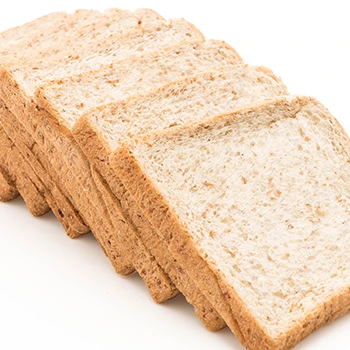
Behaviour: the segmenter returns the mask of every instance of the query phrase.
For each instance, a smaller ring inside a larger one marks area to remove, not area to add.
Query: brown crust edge
[[[66,196],[57,186],[47,171],[46,177],[47,175],[50,179],[50,183],[54,186],[55,193],[53,190],[47,191],[47,198],[45,195],[45,198],[55,215],[61,223],[70,238],[75,238],[90,231],[89,230]],[[13,114],[15,119],[26,128],[21,122],[20,115],[29,124],[31,128],[36,129],[36,125],[34,121],[23,116],[23,109],[29,109],[30,103],[26,98],[25,94],[19,86],[8,65],[5,65],[0,68],[0,95],[7,107],[10,106],[9,111]],[[44,181],[43,178],[34,165],[33,169],[38,177],[47,188],[47,181]],[[69,213],[63,218],[61,217],[60,212],[66,212],[68,207]],[[65,204],[59,204],[58,202],[57,193],[60,197]],[[33,138],[32,132],[28,132],[32,138]]]
[[[19,196],[19,193],[17,189],[6,176],[4,171],[0,168],[0,201],[3,202],[8,202],[13,200]]]
[[[0,201],[5,201],[7,202],[15,198],[20,194],[24,201],[29,211],[33,216],[38,217],[47,213],[50,209],[44,197],[36,185],[37,178],[26,159],[20,151],[15,143],[9,136],[4,126],[3,119],[7,117],[10,112],[5,108],[4,103],[0,100],[0,129],[1,147],[5,147],[1,151],[3,159],[3,163],[1,166],[2,175],[0,177],[1,181],[0,188]]]

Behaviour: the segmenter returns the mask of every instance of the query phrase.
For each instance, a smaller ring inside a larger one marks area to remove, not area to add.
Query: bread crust
[[[5,201],[9,201],[15,198],[20,194],[24,200],[29,210],[33,216],[40,216],[48,212],[49,208],[45,200],[45,199],[37,188],[35,184],[36,177],[31,168],[30,168],[14,143],[8,136],[2,126],[0,126],[0,141],[1,145],[0,150],[1,166],[2,174],[0,184],[0,200]],[[7,115],[9,112],[5,107],[3,102],[0,99],[0,115]]]
[[[267,332],[254,318],[232,287],[228,283],[223,275],[214,264],[206,261],[200,254],[186,227],[181,223],[174,210],[167,202],[165,198],[144,171],[141,165],[133,154],[133,145],[138,142],[148,142],[161,137],[169,137],[178,133],[178,127],[171,130],[142,136],[132,143],[124,143],[113,156],[111,162],[114,169],[145,215],[157,229],[160,236],[168,246],[170,250],[182,266],[192,277],[198,286],[213,304],[223,317],[228,325],[247,349],[271,349],[275,350],[290,349],[316,329],[342,315],[350,309],[350,286],[344,290],[341,294],[334,296],[320,305],[303,320],[275,339],[271,338]],[[304,106],[311,103],[319,104],[316,100],[306,97],[281,97],[268,102],[268,106],[272,108],[279,106],[293,109],[297,112]],[[218,121],[233,119],[235,115],[248,115],[264,105],[248,107],[231,114],[221,116],[185,126],[180,130],[193,130],[194,125],[198,130]],[[338,134],[343,138],[344,142],[348,142],[349,138],[333,117],[326,111],[324,118],[332,119],[332,125],[338,130]]]
[[[7,178],[7,175],[5,175],[5,171],[0,166],[0,201],[3,202],[8,202],[13,200],[19,196],[19,193],[17,189],[13,183]],[[5,160],[1,157],[0,156],[0,161],[3,165],[4,164]],[[0,139],[0,143],[3,143],[2,139],[1,141]]]
[[[134,267],[141,277],[142,277],[149,292],[154,301],[158,303],[162,303],[176,296],[180,293],[166,274],[145,247],[141,245],[134,232],[135,228],[132,223],[129,217],[122,216],[120,205],[120,201],[110,193],[108,186],[97,170],[93,167],[90,168],[97,187],[103,197],[108,209],[114,229],[107,238],[105,234],[101,239],[100,245],[109,247],[107,249],[112,251],[121,244],[126,255],[130,257],[137,255],[138,259],[131,259]]]
[[[12,113],[2,104],[0,116],[1,124],[8,135],[11,135],[12,139],[19,151],[18,156],[22,155],[20,160],[14,159],[13,161],[19,164],[18,169],[25,169],[25,172],[30,175],[34,182],[35,186],[39,193],[45,200],[54,213],[60,220],[69,237],[74,238],[90,231],[82,221],[72,205],[68,202],[66,198],[57,187],[47,172],[47,168],[50,164],[47,157],[37,146],[31,136],[19,122],[13,113]],[[21,187],[24,199],[31,211],[39,201],[38,196],[28,190],[24,180]],[[41,215],[45,213],[44,209],[42,212],[38,211],[37,216]],[[12,103],[13,109],[17,109],[16,105]]]
[[[12,158],[12,151],[11,147],[12,143],[1,126],[0,127],[0,201],[7,202],[12,200],[19,196],[19,194],[14,183],[11,179],[11,175],[8,168],[8,158]]]

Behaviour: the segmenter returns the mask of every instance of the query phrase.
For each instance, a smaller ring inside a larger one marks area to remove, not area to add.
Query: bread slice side
[[[162,303],[176,296],[179,292],[169,277],[155,260],[141,244],[134,232],[134,228],[130,223],[129,219],[121,214],[120,203],[116,201],[110,192],[107,184],[95,168],[91,166],[91,172],[98,190],[102,195],[113,224],[114,230],[110,232],[108,236],[98,237],[100,243],[104,250],[113,251],[115,246],[119,247],[124,242],[122,238],[126,237],[126,242],[129,244],[127,249],[124,243],[123,250],[124,254],[130,257],[137,255],[139,259],[131,259],[133,265],[136,270],[143,279],[148,290],[154,301],[158,303]]]
[[[13,200],[20,194],[24,200],[30,212],[35,216],[39,216],[50,210],[44,198],[35,186],[31,179],[34,174],[31,173],[31,168],[27,169],[23,164],[24,159],[12,142],[8,137],[3,128],[0,128],[0,160],[1,176],[2,180],[0,182],[0,201],[7,202]],[[30,201],[26,201],[29,197]]]
[[[9,172],[16,174],[23,172],[31,179],[27,186],[33,189],[31,193],[26,187],[25,181],[22,181],[22,189],[20,192],[28,208],[33,215],[38,216],[42,215],[48,210],[44,211],[46,201],[52,211],[60,220],[69,237],[74,238],[88,232],[89,228],[85,225],[80,216],[75,209],[63,194],[49,175],[46,170],[48,169],[50,164],[48,158],[33,140],[31,136],[23,126],[4,104],[0,102],[0,109],[1,125],[8,136],[11,135],[12,147],[17,154],[8,154]],[[42,206],[43,212],[38,211]],[[12,166],[17,163],[19,166]],[[33,192],[36,189],[38,193]],[[44,202],[41,198],[45,199]]]
[[[315,100],[304,97],[285,97],[190,125],[139,137],[122,145],[111,162],[144,213],[155,226],[171,251],[217,309],[234,332],[240,331],[239,337],[246,347],[264,349],[289,349],[322,325],[349,310],[350,291],[348,267],[345,262],[350,241],[346,218],[350,215],[345,205],[350,195],[346,184],[350,176],[349,157],[350,153],[348,136],[326,109]],[[226,300],[231,309],[224,309],[220,300]],[[176,193],[170,193],[176,181]]]

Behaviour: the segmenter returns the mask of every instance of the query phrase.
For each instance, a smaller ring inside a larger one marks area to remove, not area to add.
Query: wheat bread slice
[[[71,72],[79,73],[89,69],[98,68],[103,64],[110,63],[143,53],[150,52],[177,43],[193,40],[202,40],[203,36],[194,26],[183,20],[175,20],[168,23],[161,21],[155,25],[135,30],[127,35],[112,35],[100,41],[98,45],[94,42],[81,48],[79,58],[72,59],[62,54],[56,61],[50,60],[37,61],[32,65],[2,68],[2,77],[1,94],[23,125],[32,132],[35,140],[45,152],[50,151],[52,156],[50,160],[56,171],[58,176],[69,192],[69,197],[92,229],[94,234],[100,230],[111,231],[110,220],[104,216],[108,211],[99,192],[96,188],[89,167],[89,163],[70,134],[71,120],[63,120],[57,115],[49,114],[39,107],[33,100],[34,90],[39,84],[54,78],[63,77]],[[117,256],[113,253],[110,257],[117,272],[127,274],[133,271],[132,266],[121,253]],[[16,100],[22,102],[13,105]],[[33,71],[32,67],[41,69]],[[20,108],[24,103],[25,109]]]
[[[49,39],[48,46],[63,36],[67,34],[67,27],[74,32],[76,28],[92,21],[99,19],[103,15],[96,11],[78,10],[72,16],[62,12],[49,14],[26,24],[20,27],[12,28],[0,34],[1,40],[1,63],[12,61],[16,59],[23,58],[24,52],[26,59],[44,41]],[[30,212],[35,216],[39,216],[45,214],[48,210],[48,205],[44,197],[41,189],[45,187],[34,173],[30,166],[25,159],[25,154],[21,155],[16,145],[12,141],[11,148],[7,153],[7,164],[3,179],[16,178],[16,182],[20,183],[20,192]],[[76,213],[71,214],[72,210],[65,212],[65,208],[61,204],[61,209],[57,209],[56,201],[50,198],[49,205],[55,208],[55,214],[64,213],[69,217],[70,218],[66,224],[67,231],[74,236],[76,235],[75,230],[81,226],[81,218],[75,219]],[[2,131],[3,143],[7,143],[5,134]],[[11,196],[6,196],[7,200],[11,199]],[[78,232],[87,232],[86,227],[84,230]],[[26,177],[28,180],[28,185],[26,185]],[[16,164],[20,167],[13,168]],[[6,185],[1,188],[8,188]],[[69,225],[70,220],[73,224]]]
[[[130,17],[127,26],[150,22],[163,19],[160,15],[149,9],[137,9],[133,15],[130,11],[122,11],[118,9],[108,9],[102,15],[99,11],[77,10],[72,16],[63,12],[49,14],[19,27],[12,28],[4,32],[0,33],[1,43],[1,57],[6,57],[12,61],[15,59],[23,59],[23,51],[25,51],[26,60],[32,50],[40,49],[44,42],[47,47],[53,46],[51,51],[46,51],[46,55],[52,55],[57,52],[57,47],[62,48],[56,43],[63,41],[71,43],[83,36],[87,40],[93,36],[98,36],[107,35],[114,32],[116,26],[120,25],[115,20],[123,13],[124,17]],[[16,191],[12,191],[7,182],[8,174],[5,173],[0,180],[4,178],[3,189],[9,189],[9,195],[2,197],[9,200]],[[30,208],[35,206],[35,196],[24,199]],[[65,207],[64,202],[61,206],[60,213],[64,213]],[[38,187],[43,187],[41,183],[37,183]],[[40,215],[40,211],[32,214],[36,215]],[[74,230],[69,235],[75,236]],[[25,161],[23,168],[28,166]],[[72,216],[69,212],[66,216]],[[41,214],[46,213],[45,209]],[[85,227],[85,232],[89,231]]]
[[[170,130],[146,135],[124,142],[112,160],[112,164],[145,215],[158,230],[159,234],[177,259],[224,318],[229,326],[248,349],[289,349],[319,327],[348,311],[350,307],[349,251],[350,247],[348,202],[350,198],[348,183],[350,179],[349,138],[333,116],[315,99],[304,97],[284,97],[228,114]]]
[[[102,13],[98,11],[86,10],[78,10],[64,18],[52,23],[48,22],[48,27],[44,32],[39,30],[25,36],[24,40],[20,40],[14,45],[6,45],[0,50],[1,56],[9,56],[12,62],[17,59],[21,61],[26,57],[21,52],[17,52],[17,46],[21,49],[24,45],[30,52],[36,52],[36,56],[42,59],[46,59],[57,54],[61,54],[65,51],[69,51],[72,60],[76,59],[74,53],[79,54],[81,47],[92,41],[102,40],[133,28],[142,28],[144,24],[149,24],[153,23],[156,27],[158,22],[165,22],[164,18],[154,11],[150,9],[138,9],[134,12],[112,8]],[[46,49],[42,46],[46,44]],[[42,21],[46,20],[43,17]]]
[[[240,56],[229,46],[225,42],[211,40],[207,42],[190,42],[179,45],[107,66],[98,71],[88,72],[49,83],[40,87],[37,92],[37,101],[44,100],[47,111],[55,111],[63,117],[68,116],[77,120],[82,113],[90,107],[117,100],[154,88],[187,75],[194,74],[222,66],[235,65],[242,62]],[[138,272],[144,280],[147,287],[155,301],[162,302],[166,300],[163,296],[164,279],[158,277],[165,273],[160,270],[157,263],[148,250],[140,240],[137,233],[137,227],[131,222],[129,216],[119,212],[121,210],[118,198],[113,201],[108,194],[105,199],[110,216],[117,233],[110,237],[106,237],[103,241],[107,243],[110,251],[121,244]],[[97,187],[106,192],[106,187],[96,178]],[[78,106],[82,96],[84,96],[84,106]],[[123,239],[118,238],[117,232],[121,232]],[[72,96],[71,94],[75,91],[79,92]]]
[[[73,45],[75,49],[79,48],[78,43],[82,41],[81,36],[84,35],[84,40],[88,40],[92,36],[100,37],[107,34],[122,30],[126,30],[131,27],[136,26],[141,28],[143,24],[152,23],[155,21],[164,21],[161,17],[152,10],[144,9],[135,10],[135,15],[128,11],[123,11],[116,9],[112,9],[105,12],[109,15],[99,14],[97,23],[95,16],[95,12],[85,11],[81,10],[70,16],[68,23],[59,23],[59,25],[54,25],[44,34],[40,33],[39,40],[35,36],[27,40],[27,45],[22,44],[19,49],[25,50],[27,56],[31,52],[33,57],[41,57],[51,55],[55,51],[50,45],[53,41],[61,37],[63,38],[64,46],[66,50],[69,45]],[[49,167],[49,174],[46,174],[45,168],[50,165],[48,156],[37,148],[37,154],[32,153],[34,142],[28,132],[23,138],[23,130],[21,133],[17,132],[17,143],[21,143],[22,153],[27,155],[31,153],[32,164],[38,175],[43,181],[37,185],[47,197],[51,208],[55,208],[54,213],[60,220],[67,232],[69,236],[73,238],[89,231],[89,229],[84,223],[72,205],[64,197],[61,190],[57,187],[55,182],[49,176],[54,177],[53,170]],[[13,122],[18,125],[12,125],[13,120],[8,127],[17,130],[24,129],[17,122]],[[24,148],[23,143],[23,139],[28,140]],[[62,51],[62,45],[58,44],[54,47],[61,47]],[[50,189],[45,188],[49,183]],[[54,198],[59,205],[53,202]],[[38,45],[33,45],[33,39],[36,44]],[[28,48],[28,42],[30,42],[30,47]]]
[[[110,166],[109,159],[120,139],[150,130],[188,122],[197,118],[201,118],[202,109],[207,113],[232,109],[241,104],[248,103],[255,100],[287,93],[283,84],[266,69],[243,66],[229,66],[209,73],[205,73],[176,82],[171,83],[148,94],[135,96],[123,101],[94,109],[85,114],[76,124],[73,130],[73,134],[91,161],[96,167],[108,184],[114,195],[115,201],[119,202],[125,218],[130,217],[138,231],[134,231],[146,247],[152,254],[180,291],[194,307],[197,314],[203,321],[202,306],[202,300],[197,298],[199,294],[193,282],[162,243],[154,229],[142,215],[138,208]],[[120,230],[116,239],[121,240],[129,249],[131,256],[133,247],[131,240],[126,231]],[[216,309],[206,303],[205,311]],[[236,91],[233,99],[232,90]],[[198,104],[201,99],[206,102]]]
[[[66,19],[68,15],[63,12],[56,12],[42,17],[18,27],[12,28],[0,33],[0,40],[2,49],[14,45],[18,45],[28,33],[31,33],[45,30],[50,24]],[[11,175],[8,170],[9,164],[7,160],[12,158],[17,151],[15,150],[16,146],[12,143],[11,143],[6,134],[3,130],[0,130],[0,137],[1,149],[0,164],[3,164],[0,179],[0,201],[9,201],[17,197],[19,194],[14,183],[10,179],[16,175],[12,172]],[[33,203],[30,196],[25,203],[28,204],[32,207]],[[44,200],[40,200],[41,204],[45,205]],[[16,176],[20,177],[22,175],[19,174]],[[36,214],[41,214],[36,211]],[[46,209],[42,211],[46,212]]]

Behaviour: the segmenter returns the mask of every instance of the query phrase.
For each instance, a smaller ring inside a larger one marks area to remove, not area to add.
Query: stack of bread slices
[[[133,12],[111,8],[104,12],[80,10],[72,14],[54,13],[0,34],[0,200],[10,201],[20,194],[33,216],[42,216],[51,209],[70,237],[75,238],[92,231],[118,275],[129,275],[135,271],[142,277],[153,299],[160,304],[182,293],[204,325],[213,332],[228,326],[247,349],[289,349],[320,326],[350,310],[350,186],[350,148],[348,138],[339,124],[319,102],[309,97],[289,96],[285,85],[268,68],[248,66],[231,46],[222,41],[206,40],[197,28],[183,19],[166,20],[152,10],[140,9]]]

